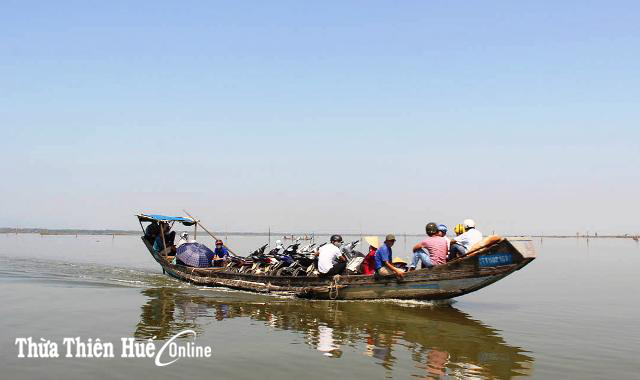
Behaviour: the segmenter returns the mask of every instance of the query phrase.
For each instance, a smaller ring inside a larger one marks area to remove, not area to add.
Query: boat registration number
[[[478,261],[480,267],[493,267],[498,266],[507,265],[512,263],[512,253],[499,253],[497,254],[487,255],[483,255],[479,256]]]

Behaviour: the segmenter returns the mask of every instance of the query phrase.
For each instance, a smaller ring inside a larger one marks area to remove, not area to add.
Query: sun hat
[[[364,239],[369,245],[374,247],[374,248],[378,249],[380,245],[379,242],[379,240],[377,236],[366,236]]]
[[[403,264],[407,264],[408,263],[404,260],[398,257],[394,257],[392,260],[392,264],[396,264],[399,263]]]

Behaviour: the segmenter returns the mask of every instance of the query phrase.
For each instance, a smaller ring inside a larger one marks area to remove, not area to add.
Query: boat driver
[[[153,249],[158,253],[160,253],[166,249],[166,251],[162,254],[175,254],[176,248],[174,244],[176,232],[171,230],[171,226],[167,222],[161,221],[159,224],[159,230],[154,242]]]

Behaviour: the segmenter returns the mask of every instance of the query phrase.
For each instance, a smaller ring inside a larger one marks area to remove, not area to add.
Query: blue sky
[[[46,2],[4,1],[0,13],[0,165],[5,178],[0,184],[0,226],[65,228],[136,228],[131,214],[141,211],[176,213],[187,207],[215,229],[325,231],[421,232],[426,221],[454,224],[472,216],[484,230],[509,233],[637,232],[640,152],[640,74],[640,6],[635,2],[428,2],[424,1],[248,2]]]

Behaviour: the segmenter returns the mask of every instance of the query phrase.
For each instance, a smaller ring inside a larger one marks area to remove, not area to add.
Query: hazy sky
[[[186,207],[212,229],[348,232],[421,232],[429,220],[453,225],[471,216],[485,232],[518,233],[639,232],[640,152],[640,2],[549,1],[522,2],[342,1],[174,1],[83,1],[55,2],[3,1],[0,6],[0,165],[0,226],[67,228],[137,228],[134,212],[178,214]]]

